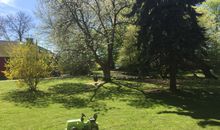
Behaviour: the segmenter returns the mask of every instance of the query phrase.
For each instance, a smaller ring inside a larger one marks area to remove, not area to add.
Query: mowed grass
[[[16,81],[0,81],[0,130],[64,130],[67,120],[70,119],[80,118],[81,113],[85,113],[89,117],[98,111],[99,115],[98,120],[100,126],[100,130],[204,130],[220,130],[220,80],[209,80],[199,79],[178,81],[180,91],[174,94],[170,93],[167,89],[167,81],[150,79],[143,82],[125,81],[115,80],[114,83],[108,83],[101,87],[97,90],[94,86],[91,78],[85,77],[76,77],[78,78],[58,79],[44,80],[39,86],[39,91],[35,93],[28,93],[25,88],[18,88],[16,85]]]

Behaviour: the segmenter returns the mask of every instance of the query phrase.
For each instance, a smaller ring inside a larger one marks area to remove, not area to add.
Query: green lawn
[[[79,78],[65,79],[60,79],[46,80],[39,85],[39,92],[32,94],[28,93],[24,88],[18,88],[15,81],[0,81],[0,130],[64,130],[65,126],[65,123],[68,119],[79,118],[82,112],[89,116],[97,112],[100,114],[98,120],[101,130],[204,130],[220,130],[220,80],[202,80],[198,79],[178,81],[181,89],[181,91],[175,94],[171,94],[167,89],[167,81],[157,80],[148,80],[144,83],[127,81],[117,81],[113,84],[106,84],[98,90],[92,102],[90,100],[94,93],[95,87],[91,85],[92,81],[85,77],[77,77]]]

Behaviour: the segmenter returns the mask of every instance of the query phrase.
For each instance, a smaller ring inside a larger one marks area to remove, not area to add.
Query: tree
[[[63,41],[70,41],[67,39],[78,38],[74,35],[80,33],[81,39],[83,39],[83,43],[85,43],[86,47],[90,50],[96,62],[100,65],[102,70],[104,74],[104,81],[110,81],[111,79],[110,71],[114,66],[113,52],[116,39],[116,32],[119,27],[118,25],[121,24],[120,18],[122,10],[128,6],[129,1],[125,0],[71,0],[73,1],[67,0],[48,0],[44,2],[48,8],[53,17],[51,17],[53,20],[53,31],[52,33],[53,37],[60,38],[57,43],[63,43]]]
[[[30,91],[35,91],[37,90],[37,86],[41,79],[46,77],[49,76],[50,72],[50,68],[49,63],[50,56],[49,56],[48,52],[47,52],[40,50],[38,46],[29,40],[28,42],[24,44],[16,45],[12,46],[12,51],[10,54],[10,58],[7,63],[5,67],[6,67],[6,70],[4,72],[7,78],[12,79],[18,79],[20,83],[22,83],[26,84],[29,88]]]
[[[3,38],[7,40],[10,40],[9,36],[8,36],[6,24],[7,23],[5,19],[5,18],[0,16],[0,38]]]
[[[187,63],[189,61],[193,62],[197,64],[203,62],[202,58],[203,59],[206,46],[205,42],[204,29],[198,25],[197,21],[197,17],[200,16],[195,10],[192,6],[193,6],[204,0],[141,0],[137,0],[133,7],[132,12],[127,16],[135,16],[136,13],[138,18],[136,24],[140,26],[140,30],[138,33],[138,47],[141,52],[141,56],[143,65],[151,62],[155,61],[159,62],[160,66],[165,66],[169,68],[170,82],[170,91],[176,91],[176,75],[178,70],[183,63]]]
[[[197,7],[197,11],[202,13],[205,14],[201,17],[199,19],[201,25],[206,28],[206,36],[209,38],[207,42],[209,46],[208,50],[208,54],[210,61],[209,61],[215,71],[220,71],[220,67],[219,69],[220,63],[220,5],[220,1],[216,0],[209,0],[205,2],[202,5]]]
[[[121,69],[131,72],[136,72],[137,74],[138,68],[138,63],[139,52],[137,46],[136,48],[137,41],[137,37],[138,27],[132,25],[128,25],[130,26],[127,26],[126,32],[123,39],[123,43],[119,51],[119,53],[118,64],[119,64]]]
[[[88,74],[90,73],[90,69],[92,68],[94,64],[92,60],[93,59],[91,54],[86,47],[85,44],[82,43],[78,41],[74,41],[70,42],[66,42],[66,44],[62,44],[62,46],[59,46],[58,59],[59,68],[61,69],[63,73],[73,75],[83,75]]]
[[[210,10],[209,11],[216,16],[215,20],[219,22],[220,22],[220,1],[218,0],[209,0],[205,2],[204,1],[204,5],[208,7]]]
[[[0,18],[0,21],[3,21],[3,24],[0,24],[0,31],[6,40],[14,39],[14,38],[20,41],[21,43],[23,40],[25,35],[30,31],[33,26],[32,20],[30,16],[23,12],[19,11],[14,15],[8,15],[5,17]]]

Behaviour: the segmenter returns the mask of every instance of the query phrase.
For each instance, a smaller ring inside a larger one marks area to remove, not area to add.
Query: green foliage
[[[220,15],[219,17],[220,13],[220,1],[218,0],[208,0],[203,4],[207,6],[208,6],[210,12],[216,15],[218,20],[220,21]]]
[[[61,69],[62,73],[73,75],[73,76],[78,75],[85,75],[89,73],[94,65],[94,60],[93,56],[91,52],[87,47],[83,39],[81,34],[77,33],[72,37],[61,41],[61,43],[57,44],[59,50],[58,55],[58,60],[59,68]]]
[[[211,63],[215,71],[220,71],[220,67],[219,69],[220,63],[220,1],[218,0],[209,0],[205,2],[202,5],[197,7],[197,11],[203,14],[200,18],[199,16],[199,21],[202,26],[206,28],[206,36],[208,37],[208,41],[207,42],[209,47],[208,50],[208,54],[210,61],[210,65]]]
[[[146,63],[155,63],[162,68],[169,68],[170,78],[170,86],[171,90],[176,90],[176,74],[179,69],[184,68],[191,67],[188,62],[193,62],[193,64],[199,64],[198,62],[202,63],[204,58],[204,54],[200,52],[205,51],[206,45],[204,41],[205,40],[204,33],[204,28],[198,25],[197,17],[201,15],[194,10],[193,6],[204,0],[193,1],[187,0],[168,0],[164,1],[160,0],[137,0],[133,7],[133,9],[129,16],[138,16],[136,24],[140,26],[140,30],[138,32],[138,36],[137,41],[141,57],[141,65],[146,66]]]
[[[195,50],[202,46],[203,46],[204,35],[203,34],[203,30],[197,23],[196,17],[200,15],[194,11],[192,5],[196,3],[192,3],[185,1],[179,1],[175,2],[171,0],[166,1],[162,1],[158,3],[153,0],[142,0],[142,4],[139,5],[142,11],[135,10],[137,11],[137,13],[141,12],[136,24],[140,25],[140,30],[138,36],[138,43],[143,57],[152,58],[149,60],[155,60],[159,59],[162,65],[170,64],[170,62],[176,62],[177,59],[182,60],[187,57],[191,57],[195,54]]]
[[[124,39],[123,42],[122,46],[119,52],[119,56],[118,63],[120,67],[120,68],[131,71],[136,71],[137,69],[139,53],[137,46],[136,47],[137,41],[137,33],[139,29],[137,26],[129,25],[127,28],[126,32],[123,39]]]
[[[50,57],[48,53],[48,52],[41,51],[38,47],[38,46],[32,43],[27,42],[26,44],[22,44],[14,46],[12,46],[12,51],[10,54],[10,58],[5,67],[6,67],[6,71],[4,71],[5,74],[7,78],[12,79],[17,79],[19,80],[19,84],[24,85],[24,84],[28,86],[31,91],[36,91],[38,83],[40,82],[41,78],[45,78],[45,77],[49,76],[50,70],[49,61],[50,63]]]
[[[120,35],[123,35],[123,31],[121,31],[121,26],[125,23],[123,18],[122,18],[124,10],[130,5],[131,1],[129,0],[95,0],[89,1],[91,0],[81,1],[75,0],[71,2],[67,0],[58,1],[50,0],[39,2],[44,5],[39,11],[44,16],[44,12],[48,12],[46,13],[50,15],[40,19],[44,21],[46,17],[46,22],[44,23],[49,23],[49,33],[53,38],[53,43],[61,44],[66,43],[62,41],[69,41],[73,39],[78,39],[82,41],[82,42],[92,54],[94,58],[93,62],[97,62],[104,73],[103,77],[105,81],[110,81],[111,77],[110,70],[115,68],[115,60],[113,59],[117,57],[118,48],[118,44],[120,40]],[[47,25],[46,30],[48,31]]]
[[[85,75],[89,73],[90,73],[91,69],[94,65],[92,61],[92,59],[93,59],[91,54],[90,51],[87,50],[84,44],[78,43],[74,43],[75,42],[71,43],[67,43],[60,48],[59,57],[59,61],[58,59],[59,65],[60,69],[61,67],[62,73],[73,75]]]

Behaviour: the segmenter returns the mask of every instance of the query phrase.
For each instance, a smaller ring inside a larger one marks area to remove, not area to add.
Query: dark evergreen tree
[[[205,42],[204,29],[198,25],[197,18],[200,14],[197,13],[193,7],[195,5],[205,0],[136,0],[135,4],[132,11],[128,16],[137,16],[137,20],[136,24],[140,26],[140,30],[138,33],[138,46],[141,53],[140,61],[144,62],[143,65],[150,62],[159,62],[160,66],[167,67],[169,72],[170,78],[170,90],[173,91],[177,90],[176,83],[176,76],[178,68],[181,68],[182,64],[190,61],[196,64],[200,63],[204,63],[204,58],[205,54],[206,46]]]

